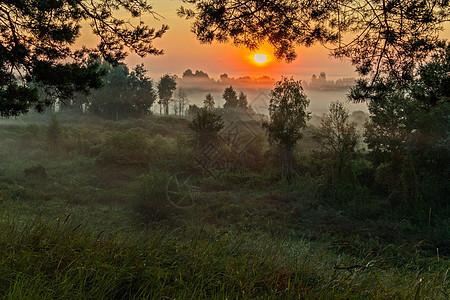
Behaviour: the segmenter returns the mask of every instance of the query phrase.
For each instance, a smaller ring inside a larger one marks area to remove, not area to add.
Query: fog
[[[268,114],[269,95],[271,90],[274,86],[276,80],[267,76],[263,76],[256,78],[247,76],[236,78],[230,77],[226,74],[221,75],[220,80],[215,80],[202,71],[196,71],[194,74],[191,70],[187,70],[183,75],[177,79],[177,87],[186,93],[191,105],[203,106],[203,101],[207,93],[211,93],[214,98],[216,107],[222,107],[225,102],[222,96],[225,88],[232,86],[239,95],[241,91],[247,95],[248,102],[257,113]],[[349,89],[356,80],[353,78],[334,78],[336,81],[328,80],[325,73],[321,72],[319,76],[314,75],[309,79],[301,78],[305,93],[310,101],[309,110],[313,115],[321,115],[327,111],[331,102],[338,100],[345,103],[346,108],[351,112],[358,111],[362,111],[367,112],[367,108],[365,103],[353,103],[348,100],[347,95]],[[192,74],[186,77],[186,73]],[[154,108],[155,113],[157,108]]]

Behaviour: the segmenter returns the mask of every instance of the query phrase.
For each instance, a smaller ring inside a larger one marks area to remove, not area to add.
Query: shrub
[[[168,135],[170,132],[170,130],[165,125],[156,123],[149,128],[149,132],[151,136],[155,136],[159,134],[159,135],[164,136]]]
[[[57,151],[59,148],[60,140],[63,132],[59,121],[55,115],[53,115],[51,119],[51,122],[47,130],[47,137],[49,141],[51,149]]]
[[[217,135],[220,130],[224,128],[224,123],[222,117],[214,112],[204,109],[203,109],[198,112],[196,116],[189,125],[188,125],[190,129],[194,131],[200,142],[200,144],[213,138]]]
[[[96,160],[102,165],[114,165],[132,167],[144,167],[148,165],[149,161],[149,145],[144,135],[131,130],[129,130],[124,133],[117,133],[106,139],[100,146],[100,152]]]
[[[158,169],[154,169],[138,177],[137,184],[135,190],[137,197],[134,209],[139,213],[145,223],[157,220],[166,220],[171,218],[179,213],[178,209],[170,204],[168,200],[166,191],[168,182],[170,178],[169,173]]]

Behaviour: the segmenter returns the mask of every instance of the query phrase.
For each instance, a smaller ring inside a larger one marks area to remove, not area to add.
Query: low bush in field
[[[138,177],[134,189],[135,197],[133,205],[136,212],[141,216],[141,220],[145,223],[157,220],[167,220],[172,218],[181,212],[169,202],[167,196],[167,191],[170,175],[165,171],[153,169],[143,174]]]
[[[145,136],[132,130],[129,130],[123,133],[116,133],[106,139],[99,147],[99,154],[97,158],[98,162],[102,165],[113,165],[135,167],[146,167],[149,163],[149,144]]]
[[[164,136],[168,135],[170,132],[170,130],[165,125],[156,123],[157,124],[152,124],[150,128],[148,130],[150,135],[155,136],[159,134],[159,135]]]

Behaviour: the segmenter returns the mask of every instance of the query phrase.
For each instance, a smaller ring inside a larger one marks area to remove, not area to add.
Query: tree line
[[[62,101],[61,109],[83,112],[90,112],[99,116],[110,119],[118,120],[130,117],[134,117],[152,114],[155,105],[159,106],[159,115],[169,115],[170,112],[176,115],[195,115],[200,109],[205,108],[211,111],[216,108],[216,103],[214,98],[210,93],[206,94],[203,103],[203,108],[195,104],[190,105],[190,100],[186,91],[182,88],[177,88],[177,76],[166,74],[161,77],[155,86],[154,82],[146,74],[147,71],[142,64],[135,66],[131,71],[123,62],[114,66],[105,61],[100,65],[105,74],[102,80],[102,86],[88,95],[81,93],[76,93],[71,99],[67,99]],[[231,85],[225,89],[223,93],[223,98],[225,102],[223,109],[230,111],[235,110],[250,111],[252,110],[248,103],[247,96],[242,90],[238,95]]]
[[[369,98],[368,107],[370,115],[362,133],[357,130],[356,124],[349,121],[350,113],[339,100],[332,102],[327,113],[322,116],[320,125],[312,130],[312,136],[321,151],[312,153],[308,159],[318,162],[319,169],[316,174],[324,177],[332,192],[332,197],[340,201],[351,201],[350,194],[361,185],[375,190],[389,199],[392,204],[416,210],[445,206],[449,189],[447,181],[450,163],[449,121],[450,109],[450,43],[445,48],[438,50],[429,61],[422,64],[415,72],[407,84],[401,85],[393,78],[379,78],[371,87],[360,83],[351,89],[349,96],[355,98],[362,97]],[[270,143],[278,149],[282,164],[282,174],[290,183],[295,176],[294,167],[295,163],[294,151],[299,141],[305,133],[307,122],[311,116],[307,109],[309,101],[299,81],[289,78],[284,78],[277,82],[270,93],[269,120],[262,123]],[[226,124],[220,114],[209,110],[206,104],[190,124],[190,128],[194,131],[200,146],[209,146],[211,140],[215,140]],[[233,97],[232,103],[239,107],[238,101]]]
[[[275,55],[290,62],[296,58],[295,47],[321,43],[331,45],[331,54],[336,57],[349,59],[361,77],[348,95],[351,101],[367,103],[371,115],[364,134],[375,173],[372,182],[379,182],[379,189],[384,191],[391,197],[412,206],[432,202],[442,204],[448,195],[449,137],[449,76],[450,43],[439,36],[450,16],[449,1],[425,0],[353,0],[271,1],[249,0],[185,0],[192,8],[181,7],[177,14],[188,19],[194,19],[192,29],[200,42],[228,42],[254,49],[266,41],[273,46]],[[148,114],[157,94],[151,91],[154,84],[146,77],[142,65],[130,72],[121,62],[129,50],[141,56],[148,54],[160,55],[164,52],[151,44],[168,30],[167,26],[155,29],[142,22],[132,23],[133,19],[146,15],[158,16],[145,1],[124,0],[96,1],[81,0],[77,1],[8,1],[0,4],[0,115],[8,117],[23,114],[33,107],[40,112],[57,98],[69,102],[78,91],[83,97],[104,85],[111,89],[94,91],[91,96],[99,101],[91,107],[100,114],[117,119],[138,113]],[[290,148],[301,135],[300,129],[308,115],[305,111],[307,100],[295,81],[287,79],[277,83],[271,94],[270,113],[271,121],[265,125],[271,141],[285,147],[285,176],[289,177]],[[335,187],[339,184],[352,186],[351,178],[357,169],[353,160],[347,158],[342,141],[325,143],[333,153],[341,153],[330,164],[329,172]],[[167,114],[176,85],[168,74],[158,85],[160,112]],[[80,35],[82,22],[89,23],[94,34],[100,37],[97,47],[76,49],[71,47]],[[245,107],[244,101],[228,90],[225,110]],[[346,118],[337,103],[330,111],[328,122],[330,126]],[[117,18],[119,9],[130,14],[131,20]],[[108,98],[100,93],[114,94],[114,99],[105,106],[101,101]],[[184,102],[176,104],[178,115],[187,103],[183,95]],[[103,67],[100,57],[118,69]],[[325,129],[319,135],[326,142]],[[351,130],[352,126],[347,125],[339,129]],[[207,102],[211,109],[212,97],[208,97]]]

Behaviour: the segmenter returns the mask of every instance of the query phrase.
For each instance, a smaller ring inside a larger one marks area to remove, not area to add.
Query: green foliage
[[[254,171],[260,171],[265,167],[266,161],[264,156],[266,152],[267,144],[265,137],[261,133],[261,135],[252,136],[256,133],[253,132],[248,133],[248,135],[251,136],[251,140],[246,146],[239,154],[236,160],[236,164]]]
[[[214,109],[214,106],[215,104],[213,96],[209,93],[205,96],[204,102],[203,100],[204,106],[204,107],[206,110],[210,110],[210,111]]]
[[[310,118],[310,113],[306,111],[309,101],[304,93],[300,82],[297,82],[293,79],[283,78],[282,80],[277,82],[270,94],[270,101],[269,108],[270,122],[266,122],[263,126],[268,132],[270,140],[281,145],[285,145],[291,150],[297,142],[302,136],[301,130],[305,128],[307,120]]]
[[[117,120],[133,116],[146,115],[150,114],[150,110],[156,98],[156,94],[153,89],[151,80],[145,76],[146,71],[142,65],[137,65],[130,74],[126,64],[120,64],[114,67],[105,62],[103,65],[108,74],[104,77],[102,88],[94,92],[89,98],[89,110],[98,115],[107,118]]]
[[[164,25],[158,31],[143,23],[134,23],[133,19],[154,13],[151,6],[142,0],[138,5],[132,0],[123,1],[119,0],[94,2],[83,0],[70,2],[58,0],[56,1],[11,1],[3,3],[0,26],[2,51],[0,58],[0,116],[15,116],[28,112],[29,108],[34,106],[40,112],[57,98],[64,100],[70,99],[75,92],[88,93],[90,89],[101,87],[101,76],[105,74],[93,57],[101,56],[110,62],[116,63],[124,58],[129,50],[141,56],[148,54],[162,54],[161,50],[154,48],[152,44],[153,40],[162,36],[168,27]],[[100,38],[96,48],[87,48],[77,49],[72,47],[81,35],[81,24],[90,24],[93,34]],[[122,17],[124,13],[129,13],[131,18],[126,20],[117,17],[119,10]]]
[[[123,133],[117,133],[107,138],[99,147],[99,154],[97,158],[98,163],[105,166],[108,165],[112,165],[130,167],[146,167],[149,163],[149,145],[147,139],[143,134],[130,130]]]
[[[224,109],[228,110],[230,109],[234,109],[238,108],[239,104],[239,100],[237,96],[236,91],[230,86],[224,90],[223,97],[224,101],[225,99]]]
[[[101,136],[99,131],[95,129],[91,128],[83,127],[71,127],[67,132],[67,136],[66,147],[67,151],[81,155],[92,156],[98,155],[98,147],[102,142]]]
[[[270,92],[270,99],[269,110],[270,122],[264,122],[263,125],[267,132],[271,143],[276,143],[282,147],[283,155],[283,173],[289,180],[293,174],[291,174],[292,162],[291,153],[298,140],[302,137],[302,131],[306,126],[306,122],[310,117],[310,113],[306,111],[309,101],[304,93],[300,82],[293,79],[284,78],[280,81],[276,82],[274,89]]]
[[[159,135],[164,136],[168,135],[170,133],[170,129],[166,126],[165,125],[156,123],[157,124],[153,124],[150,128],[149,133],[153,136]]]
[[[401,84],[393,77],[380,78],[372,86],[363,80],[352,90],[351,97],[355,99],[369,99],[368,107],[371,114],[370,120],[366,125],[365,138],[376,166],[381,164],[383,171],[390,170],[392,179],[389,184],[392,199],[396,202],[405,204],[411,207],[428,200],[429,205],[442,205],[441,197],[448,192],[448,188],[444,188],[444,184],[438,184],[433,187],[440,187],[433,192],[438,196],[432,200],[421,197],[431,186],[421,183],[430,182],[424,178],[432,178],[438,182],[443,182],[447,176],[450,157],[448,139],[450,126],[448,116],[450,112],[450,107],[447,88],[439,85],[449,81],[450,63],[450,46],[440,49],[431,61],[423,64],[413,75],[412,79]]]
[[[197,162],[186,118],[152,116],[115,122],[88,115],[60,113],[57,118],[64,123],[64,137],[61,144],[68,155],[55,155],[47,150],[47,119],[41,122],[32,115],[4,122],[0,126],[0,158],[0,297],[69,299],[76,298],[207,298],[296,299],[300,298],[379,299],[445,298],[447,289],[449,210],[446,206],[432,207],[418,204],[410,208],[395,205],[382,190],[372,188],[372,169],[377,168],[377,181],[414,182],[415,172],[422,201],[446,199],[432,192],[442,189],[447,180],[424,179],[413,152],[397,172],[391,172],[392,164],[388,162],[383,166],[361,157],[350,160],[345,172],[352,184],[338,182],[334,189],[339,201],[331,197],[331,190],[317,153],[311,151],[312,130],[306,130],[295,154],[297,168],[290,183],[279,179],[277,172],[282,154],[274,144],[269,150],[265,137],[252,135],[225,168],[205,174]],[[257,122],[245,122],[246,128],[258,134],[263,131]],[[414,195],[413,185],[404,185],[407,189],[397,188],[398,195]],[[166,135],[156,134],[155,125],[161,125]],[[434,188],[425,193],[424,185]],[[36,124],[23,127],[29,121]],[[232,141],[230,148],[239,143]]]
[[[320,126],[314,132],[314,138],[319,145],[323,156],[323,165],[329,181],[331,181],[332,189],[345,190],[352,190],[355,178],[352,173],[352,168],[351,164],[356,155],[356,148],[358,141],[358,134],[356,130],[356,123],[351,123],[349,120],[350,115],[348,111],[340,101],[330,103],[329,112],[322,117]],[[349,196],[339,197],[338,194],[337,198],[349,200]],[[342,187],[337,187],[338,184]]]
[[[324,246],[315,246],[303,240],[291,241],[271,237],[265,234],[243,233],[238,234],[232,231],[218,231],[180,228],[176,230],[161,226],[122,237],[112,237],[96,233],[90,234],[71,217],[67,220],[44,222],[37,219],[20,226],[12,226],[10,222],[1,224],[0,250],[2,261],[0,272],[0,294],[12,298],[49,298],[56,299],[93,297],[97,299],[127,298],[209,298],[298,299],[299,295],[310,298],[370,298],[374,299],[397,298],[413,298],[418,292],[422,297],[436,298],[445,297],[445,264],[438,265],[427,260],[437,270],[437,274],[426,272],[406,274],[397,272],[388,267],[363,258],[354,260],[344,252],[356,243],[364,254],[366,245],[351,241],[346,244],[337,242],[335,246],[343,254],[338,257],[329,253]],[[369,267],[350,271],[341,268],[355,264]],[[334,263],[338,268],[330,268]]]
[[[167,172],[157,169],[152,169],[152,170],[139,176],[137,180],[136,192],[137,198],[136,202],[134,205],[136,212],[139,213],[145,223],[157,220],[166,220],[172,218],[178,214],[177,208],[171,205],[167,198],[167,187],[170,176]]]
[[[346,159],[348,155],[355,152],[358,140],[358,135],[356,131],[356,124],[349,121],[350,114],[344,106],[342,102],[337,101],[330,103],[329,112],[322,116],[320,127],[315,132],[315,138],[321,147],[322,151],[329,152],[336,158],[338,157],[342,160]]]
[[[159,104],[163,106],[164,108],[164,112],[167,116],[169,113],[169,103],[171,99],[176,88],[177,83],[176,82],[176,76],[171,76],[167,74],[163,76],[162,76],[158,84],[157,89],[158,87]]]
[[[225,125],[223,121],[221,116],[212,111],[207,110],[202,108],[188,126],[192,130],[193,130],[200,141],[204,141],[215,138],[220,130],[224,128]]]

